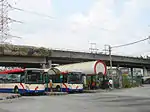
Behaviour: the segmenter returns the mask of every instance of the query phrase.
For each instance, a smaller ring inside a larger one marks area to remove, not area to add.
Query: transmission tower
[[[8,38],[9,27],[8,24],[8,11],[9,5],[7,0],[1,0],[0,3],[0,43],[3,44]]]
[[[7,40],[10,40],[12,38],[19,38],[21,37],[14,36],[9,34],[9,23],[12,22],[17,22],[22,23],[19,21],[17,21],[10,18],[8,16],[9,8],[10,10],[11,6],[8,2],[8,0],[0,0],[0,44],[4,44],[5,43],[9,41]]]
[[[96,43],[90,43],[91,47],[89,49],[91,53],[98,53],[96,52],[100,49],[96,48]]]

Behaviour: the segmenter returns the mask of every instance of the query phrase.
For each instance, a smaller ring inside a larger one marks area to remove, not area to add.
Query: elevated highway
[[[67,63],[78,62],[87,61],[96,60],[100,60],[98,59],[105,61],[108,66],[109,64],[109,59],[110,59],[108,55],[100,54],[96,54],[81,52],[64,51],[58,50],[52,50],[52,52],[51,57],[47,58],[50,60],[52,60],[52,62],[58,63],[62,63],[62,64]],[[113,66],[119,66],[117,65],[124,67],[146,67],[150,68],[150,59],[138,58],[132,57],[122,56],[112,55],[112,58]]]
[[[108,55],[100,54],[95,54],[83,52],[65,51],[59,50],[55,50],[44,48],[40,48],[29,46],[25,46],[7,45],[1,45],[0,48],[0,66],[15,66],[36,67],[40,67],[41,65],[54,63],[57,64],[63,64],[81,62],[95,60],[104,60],[109,67],[109,57]],[[120,56],[116,55],[112,55],[112,58],[113,66],[132,67],[133,67],[144,68],[142,67],[150,68],[150,59],[139,58],[133,57]]]

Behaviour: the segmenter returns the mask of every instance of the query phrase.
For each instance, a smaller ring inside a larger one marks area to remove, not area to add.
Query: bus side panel
[[[55,89],[56,89],[57,85],[58,86],[60,87],[62,92],[74,92],[74,91],[78,92],[82,92],[83,90],[83,84],[75,84],[61,83],[53,83],[53,84],[52,88]],[[50,87],[49,86],[49,88],[50,88]]]
[[[83,90],[83,84],[73,84],[63,83],[62,90],[65,92],[82,92]]]
[[[0,92],[9,93],[14,93],[15,86],[16,87],[17,87],[19,91],[17,92],[22,93],[23,89],[21,85],[19,84],[21,83],[2,83],[4,84],[0,84]]]
[[[5,84],[0,84],[0,92],[3,93],[12,93],[12,91],[13,89],[9,87]]]
[[[61,83],[52,83],[52,88],[55,92],[57,87],[62,88],[62,91],[65,92],[66,92],[66,87]],[[50,83],[48,83],[48,88],[47,87],[47,84],[45,84],[45,88],[47,88],[46,90],[49,89],[47,90],[50,91]],[[68,88],[68,87],[67,86],[67,88]]]
[[[52,89],[53,88],[55,91],[57,87],[60,87],[61,91],[64,92],[68,92],[68,85],[65,83],[66,84],[62,83],[53,83]]]
[[[82,92],[83,90],[83,84],[68,84],[69,90],[71,92]]]
[[[29,93],[44,93],[45,91],[45,85],[43,84],[26,84],[26,91]]]

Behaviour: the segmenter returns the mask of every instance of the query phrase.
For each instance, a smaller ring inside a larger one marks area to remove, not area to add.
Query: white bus
[[[14,93],[27,94],[31,94],[38,93],[36,94],[42,93],[42,95],[45,91],[44,80],[44,75],[43,77],[44,70],[35,68],[27,68],[25,69],[16,69],[1,71],[0,74],[0,92],[9,93]]]
[[[82,92],[83,90],[83,83],[82,76],[83,76],[82,72],[73,71],[71,72],[62,72],[58,70],[58,69],[54,67],[55,68],[48,69],[50,70],[46,69],[45,70],[45,76],[47,77],[46,80],[46,84],[47,82],[46,87],[48,91],[50,89],[50,85],[49,83],[51,79],[52,81],[52,89],[59,92]]]

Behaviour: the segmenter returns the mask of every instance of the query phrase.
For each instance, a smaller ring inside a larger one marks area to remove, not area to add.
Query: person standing
[[[50,88],[50,92],[53,92],[52,87],[52,80],[50,78],[49,84]]]
[[[109,88],[112,89],[113,81],[110,77],[109,82]]]

